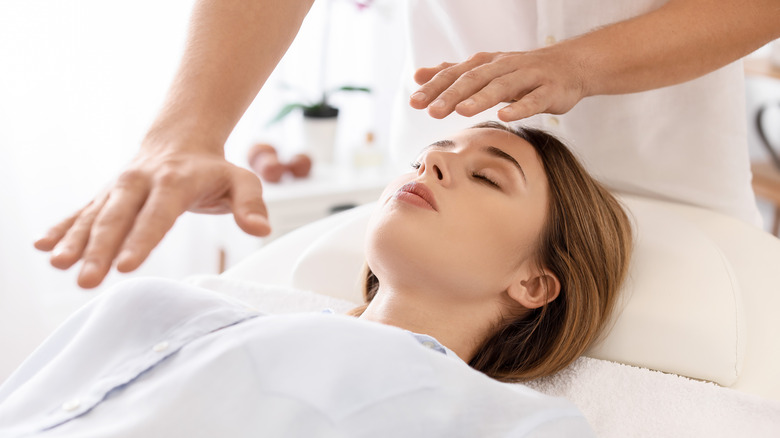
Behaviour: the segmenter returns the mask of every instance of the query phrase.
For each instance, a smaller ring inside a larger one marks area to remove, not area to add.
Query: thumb
[[[271,230],[266,207],[262,198],[262,185],[259,178],[255,174],[244,169],[239,168],[234,174],[231,201],[234,218],[238,226],[246,233],[257,236],[265,236],[270,234]]]

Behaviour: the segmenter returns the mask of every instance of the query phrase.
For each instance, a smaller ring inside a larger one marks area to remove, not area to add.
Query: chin
[[[416,278],[420,272],[425,273],[437,268],[436,259],[436,254],[431,251],[430,233],[420,226],[419,222],[412,220],[400,211],[378,211],[369,222],[365,242],[366,262],[378,278],[386,278],[390,275],[401,275],[405,278]]]

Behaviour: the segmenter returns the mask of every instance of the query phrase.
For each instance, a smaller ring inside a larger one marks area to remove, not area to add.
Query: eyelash
[[[502,188],[497,183],[485,175],[478,172],[472,173],[472,177],[498,189]],[[421,166],[421,162],[412,162],[410,166],[417,171]]]
[[[490,185],[498,189],[502,188],[497,183],[489,178],[483,174],[476,172],[475,172],[471,175],[475,178],[484,181],[485,183]]]

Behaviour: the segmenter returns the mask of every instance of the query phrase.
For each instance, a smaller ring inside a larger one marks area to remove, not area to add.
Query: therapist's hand
[[[242,230],[252,235],[263,236],[270,233],[260,180],[252,172],[229,163],[221,153],[201,151],[154,151],[142,149],[140,153],[110,187],[73,215],[52,227],[44,237],[34,243],[38,250],[51,251],[51,265],[61,269],[68,269],[78,261],[84,260],[77,280],[80,287],[89,288],[99,285],[108,273],[114,261],[119,272],[129,272],[139,267],[181,214],[187,211],[206,213],[233,213],[236,222]]]
[[[586,95],[584,77],[574,58],[563,51],[548,48],[526,52],[477,53],[464,62],[456,63],[443,63],[435,67],[418,69],[413,79],[422,86],[410,97],[410,105],[417,109],[427,109],[431,117],[442,119],[454,111],[464,116],[471,117],[502,102],[510,103],[498,111],[498,118],[506,122],[518,120],[540,113],[562,114],[568,111]]]

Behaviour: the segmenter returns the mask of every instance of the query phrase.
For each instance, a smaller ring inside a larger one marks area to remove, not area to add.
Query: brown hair
[[[630,222],[618,201],[600,184],[590,176],[564,144],[552,135],[540,130],[520,127],[514,128],[495,122],[485,122],[472,127],[498,129],[515,134],[532,145],[540,158],[546,173],[550,195],[546,222],[539,239],[535,257],[539,265],[551,271],[560,281],[561,289],[558,297],[542,307],[531,310],[522,317],[501,322],[479,348],[468,365],[494,378],[504,381],[524,381],[552,374],[564,368],[583,353],[598,337],[611,316],[620,286],[626,274],[632,245]],[[370,302],[378,290],[379,280],[366,268],[364,293],[366,302]],[[351,313],[359,316],[366,308],[362,306]]]

